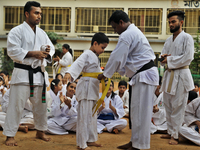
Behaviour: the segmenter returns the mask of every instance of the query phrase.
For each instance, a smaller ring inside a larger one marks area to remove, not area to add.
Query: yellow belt
[[[58,72],[59,74],[60,72],[62,67],[63,66],[59,67]],[[72,66],[70,65],[66,66],[68,67]]]
[[[105,83],[104,79],[101,80],[102,86],[102,95],[101,97],[96,103],[93,107],[92,112],[93,110],[93,117],[95,113],[96,113],[100,106],[103,102],[108,91],[110,86],[111,81],[109,77],[108,79],[108,82],[106,87],[105,88]],[[88,77],[97,78],[99,74],[102,74],[102,72],[98,72],[90,73],[82,72],[82,77]]]
[[[170,78],[167,91],[169,94],[171,91],[171,89],[174,76],[174,70],[181,69],[188,69],[189,67],[190,66],[185,66],[180,68],[174,69],[169,69],[167,68],[168,71],[171,72]]]

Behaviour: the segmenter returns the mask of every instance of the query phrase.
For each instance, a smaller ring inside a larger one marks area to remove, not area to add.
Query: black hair
[[[0,72],[0,75],[2,73],[6,75],[6,77],[7,75],[9,80],[9,73],[6,71],[4,70]]]
[[[55,86],[57,86],[60,81],[59,79],[55,79],[51,81],[51,83],[50,87],[53,92],[55,88]]]
[[[77,84],[77,82],[68,82],[67,87],[71,86],[69,85],[73,83]]]
[[[198,86],[199,88],[199,84],[195,82],[194,85],[194,86]]]
[[[112,91],[111,96],[112,101],[113,100],[116,94],[117,96],[117,94],[113,92],[115,91]],[[111,80],[112,85],[111,85],[114,89],[114,82]],[[105,80],[106,83],[108,80]]]
[[[111,16],[108,21],[110,25],[112,21],[118,24],[119,24],[120,20],[122,20],[126,23],[131,21],[130,20],[128,16],[124,11],[120,10],[116,10]]]
[[[123,80],[122,80],[118,83],[118,87],[122,85],[124,85],[127,89],[127,82]]]
[[[56,80],[60,74],[61,75],[63,79],[63,75],[61,73],[57,73],[55,77]]]
[[[170,12],[167,17],[168,19],[173,16],[178,16],[179,21],[180,21],[184,20],[185,14],[185,12],[181,11],[172,11],[174,12]]]
[[[104,33],[101,32],[95,33],[93,37],[91,43],[91,47],[95,41],[99,44],[108,43],[109,43],[109,39],[108,38]]]
[[[25,16],[25,12],[31,13],[29,12],[33,9],[31,8],[32,6],[36,7],[40,7],[41,9],[40,3],[39,3],[35,1],[29,1],[25,4],[24,9],[24,14]]]
[[[5,84],[5,82],[2,76],[0,76],[0,81],[3,81],[3,84]]]
[[[159,76],[159,85],[163,84],[162,83],[162,76]]]
[[[73,58],[73,55],[72,50],[68,44],[63,44],[63,47],[67,49],[72,56]]]
[[[188,98],[188,100],[192,101],[193,100],[197,98],[198,96],[198,94],[194,91],[189,91]]]

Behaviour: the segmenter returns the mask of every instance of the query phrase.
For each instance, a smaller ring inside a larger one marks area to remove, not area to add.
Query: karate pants
[[[184,88],[183,84],[182,79],[179,78],[178,84],[177,87],[176,93],[175,95],[171,95],[164,92],[163,94],[163,98],[166,112],[167,130],[169,135],[175,139],[178,139],[178,133],[181,126],[183,122],[185,111],[187,103],[188,97],[188,93]]]
[[[153,99],[156,86],[147,84],[145,83],[139,82],[139,74],[137,74],[135,83],[132,87],[131,106],[131,117],[130,115],[132,126],[132,138],[131,136],[132,147],[140,149],[149,149],[150,147],[150,134],[151,122],[153,107]]]
[[[92,109],[96,102],[96,100],[89,100],[83,99],[85,100],[80,100],[78,105],[77,116],[77,127],[76,136],[77,146],[78,146],[83,149],[85,149],[87,146],[87,142],[93,142],[97,141],[98,137],[97,130],[97,114],[96,112],[94,116],[92,116]]]
[[[30,97],[30,87],[25,85],[11,85],[10,92],[10,98],[8,107],[6,115],[5,123],[3,129],[3,134],[10,137],[14,137],[19,127],[19,126],[21,119],[22,114],[25,106],[25,102],[29,99],[33,106],[33,113],[34,119],[35,129],[42,131],[48,130],[47,129],[47,105],[46,103],[42,103],[42,91],[43,87],[41,86],[35,86],[34,91],[34,97]]]
[[[185,126],[182,126],[179,131],[180,134],[185,138],[200,146],[200,133],[199,133],[195,130],[195,126],[194,125],[189,127],[188,128],[185,124]]]
[[[108,132],[112,132],[113,128],[115,128],[119,130],[120,130],[124,129],[127,125],[127,121],[124,119],[108,120],[97,119],[97,131],[98,133],[102,133],[104,128],[108,128],[107,129]]]
[[[76,132],[76,129],[77,117],[71,117],[73,118],[69,118],[67,122],[62,125],[58,125],[58,123],[56,123],[53,119],[49,119],[47,122],[48,126],[47,132],[51,134],[56,134],[61,135],[68,134],[67,130],[68,131],[72,131]]]

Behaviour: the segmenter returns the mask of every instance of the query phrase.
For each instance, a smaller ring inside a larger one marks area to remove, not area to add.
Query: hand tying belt
[[[93,110],[93,117],[95,113],[96,113],[100,106],[103,102],[108,91],[110,86],[111,81],[109,77],[108,79],[108,82],[106,87],[105,88],[105,83],[104,79],[101,80],[102,86],[102,95],[101,97],[96,103],[93,107],[92,112]],[[82,73],[82,77],[88,77],[97,78],[99,74],[102,74],[102,72],[89,73],[83,72]]]
[[[189,67],[190,66],[185,66],[180,68],[174,69],[170,69],[166,68],[166,71],[167,69],[170,73],[171,72],[170,78],[167,90],[168,93],[172,92],[171,91],[172,84],[174,77],[174,70],[184,69],[188,69]]]
[[[34,69],[30,66],[28,65],[16,63],[14,63],[14,67],[17,68],[21,69],[28,70],[29,74],[29,78],[30,90],[30,97],[33,97],[34,95],[34,89],[33,78],[33,74],[39,72],[41,72],[44,78],[44,81],[42,95],[42,103],[46,103],[46,99],[45,95],[46,91],[46,86],[45,81],[44,72],[41,71],[41,67],[40,66]]]

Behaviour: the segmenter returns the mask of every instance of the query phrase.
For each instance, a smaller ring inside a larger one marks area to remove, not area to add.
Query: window
[[[71,13],[71,8],[59,7],[41,7],[43,15],[39,26],[44,30],[46,31],[57,32],[70,32]],[[10,30],[14,27],[20,24],[25,20],[24,11],[24,7],[5,6],[5,24],[4,29],[6,30]]]
[[[43,16],[41,20],[40,26],[43,30],[47,31],[56,32],[70,32],[71,13],[71,8],[55,7],[42,7],[42,10]]]
[[[162,9],[156,8],[129,8],[128,12],[130,20],[133,23],[145,34],[161,34],[162,26]]]
[[[23,7],[18,7],[6,6],[5,8],[4,6],[5,14],[5,23],[4,28],[5,30],[9,30],[16,26],[20,24],[24,21],[25,17],[24,15],[24,11]]]
[[[76,10],[75,32],[80,33],[94,33],[99,32],[110,33],[114,33],[114,31],[110,25],[108,24],[108,20],[109,18],[115,10],[123,10],[123,8],[87,8],[77,7]]]
[[[180,10],[185,12],[185,17],[183,25],[183,30],[188,33],[191,34],[195,35],[198,31],[199,29],[200,31],[200,10],[198,9],[168,9],[167,11],[167,15],[171,12],[173,11]],[[167,34],[171,34],[170,31],[168,21],[167,19]]]

